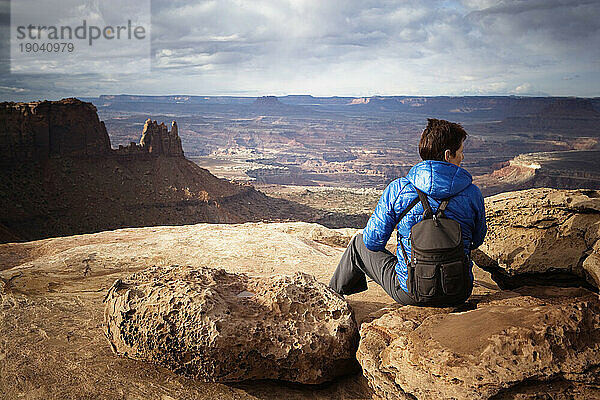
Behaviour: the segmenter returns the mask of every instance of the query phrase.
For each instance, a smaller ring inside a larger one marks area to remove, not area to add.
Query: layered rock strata
[[[357,367],[354,357],[358,335],[353,315],[346,301],[310,275],[298,273],[291,277],[282,275],[266,278],[255,278],[214,269],[173,266],[151,268],[116,282],[107,294],[105,312],[105,331],[115,353],[136,359],[154,362],[186,376],[206,381],[232,382],[253,379],[278,379],[304,383],[321,383],[352,371]]]
[[[591,288],[598,288],[600,284],[600,204],[600,191],[592,190],[557,190],[545,188],[506,193],[486,198],[486,216],[488,224],[488,233],[484,243],[478,250],[473,252],[473,258],[477,265],[491,272],[494,280],[503,288],[513,288],[525,285],[535,285],[539,284],[569,286],[587,286]]]
[[[499,292],[476,299],[470,305],[476,308],[466,311],[462,310],[408,307],[398,308],[360,327],[361,337],[357,357],[371,386],[379,397],[389,399],[504,399],[531,398],[532,387],[536,398],[552,398],[591,399],[600,394],[600,302],[597,295],[584,288],[523,288],[516,292]]]
[[[117,149],[112,149],[109,137],[104,122],[99,120],[96,107],[91,103],[81,101],[75,98],[68,98],[57,101],[41,101],[25,103],[4,102],[0,103],[0,163],[10,165],[23,161],[41,160],[60,157],[77,158],[104,158],[127,155],[141,158],[145,155],[183,157],[183,151],[176,121],[172,122],[170,131],[164,123],[159,124],[149,118],[146,122],[139,145],[134,142],[128,146],[121,146]]]
[[[104,124],[98,117],[96,107],[90,103],[84,102],[74,98],[69,98],[58,101],[43,101],[24,103],[4,102],[0,104],[0,162],[4,164],[18,161],[41,158],[66,156],[73,157],[89,157],[106,156],[111,153],[110,140]]]
[[[183,152],[180,138],[178,135],[178,128],[176,122],[173,120],[170,132],[164,123],[159,124],[155,121],[148,119],[145,123],[140,142],[140,146],[150,154],[170,156],[183,156]]]

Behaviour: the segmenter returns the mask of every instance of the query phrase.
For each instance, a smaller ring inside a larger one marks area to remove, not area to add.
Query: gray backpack
[[[443,200],[435,213],[433,213],[426,194],[416,188],[418,195],[401,214],[400,220],[420,201],[423,205],[424,210],[423,219],[412,227],[410,235],[411,245],[411,260],[409,260],[405,249],[400,238],[399,242],[408,270],[408,286],[412,296],[420,305],[437,306],[445,306],[459,304],[467,299],[472,289],[472,282],[470,278],[469,263],[464,251],[460,224],[456,221],[445,217],[444,212],[448,203],[448,199]]]

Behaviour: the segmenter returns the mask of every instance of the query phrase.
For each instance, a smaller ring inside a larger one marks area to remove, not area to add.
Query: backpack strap
[[[421,201],[419,197],[414,198],[409,204],[403,211],[400,215],[399,219],[398,220],[398,224],[399,224],[401,220],[415,205]],[[402,242],[402,237],[400,237],[399,243],[400,243],[402,254],[407,266],[408,266],[409,262],[407,254]]]
[[[404,216],[420,201],[420,198],[418,197],[414,198],[409,204],[403,211],[400,215],[398,222],[399,223]]]
[[[428,199],[426,194],[415,187],[415,189],[423,206],[424,210],[424,218],[431,218],[434,214],[429,203]]]
[[[407,266],[407,268],[410,262],[408,258],[408,256],[402,242],[402,236],[399,241],[401,248],[401,252],[402,250],[403,257]]]
[[[444,199],[440,204],[436,212],[436,214],[442,213],[441,214],[443,215],[446,208],[448,204],[449,200],[448,199]]]

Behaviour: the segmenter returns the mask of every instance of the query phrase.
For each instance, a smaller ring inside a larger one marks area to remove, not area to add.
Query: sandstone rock
[[[195,265],[199,267],[222,268],[231,273],[267,278],[276,274],[294,275],[298,271],[316,276],[319,282],[327,284],[342,254],[343,248],[316,242],[309,236],[311,231],[319,231],[322,237],[337,237],[335,233],[315,224],[295,223],[198,224],[178,226],[155,226],[111,230],[98,233],[58,237],[31,242],[0,244],[0,399],[116,399],[281,400],[370,400],[372,392],[360,372],[322,385],[304,385],[278,381],[248,381],[233,383],[206,383],[179,375],[155,364],[118,356],[113,353],[103,331],[106,292],[116,280],[146,269],[150,266]],[[391,299],[374,284],[369,283],[370,290],[348,297],[357,320],[391,303]]]
[[[535,288],[522,288],[515,292],[500,292],[475,299],[471,304],[476,309],[464,310],[405,307],[396,309],[360,327],[361,338],[357,357],[371,386],[379,397],[390,399],[489,399],[528,398],[533,390],[554,395],[540,398],[567,398],[588,399],[599,393],[600,371],[600,301],[597,295],[582,288],[539,287]]]
[[[183,156],[181,141],[178,135],[178,128],[176,123],[174,120],[172,123],[171,131],[168,131],[166,125],[163,123],[159,124],[155,121],[149,119],[145,122],[140,143],[141,147],[146,150],[151,154],[155,155],[174,156]]]
[[[324,244],[331,246],[340,247],[345,249],[353,236],[362,231],[360,229],[348,228],[330,229],[318,224],[292,224],[286,231],[286,233],[302,236],[312,241]]]
[[[216,269],[172,266],[147,269],[117,283],[108,291],[105,312],[106,334],[115,353],[137,359],[155,362],[183,375],[207,381],[231,382],[252,379],[278,379],[304,383],[321,383],[352,371],[357,366],[354,359],[358,336],[357,327],[347,302],[309,274],[297,273],[292,277],[283,275],[267,278],[251,278],[242,274],[232,274]]]
[[[0,162],[4,163],[56,156],[87,157],[92,156],[105,156],[111,152],[109,136],[103,123],[99,119],[94,105],[73,98],[56,101],[42,101],[26,103],[20,103],[6,102],[0,103]]]
[[[104,122],[99,120],[96,107],[91,103],[81,101],[75,98],[68,98],[57,101],[41,101],[25,103],[4,102],[0,103],[0,164],[13,165],[18,162],[60,157],[88,158],[86,157],[104,158],[115,156],[133,156],[139,159],[150,154],[183,157],[183,152],[176,122],[173,120],[170,132],[166,126],[150,120],[146,121],[140,147],[136,145],[123,146],[119,149],[112,149]]]
[[[181,140],[178,134],[178,127],[176,121],[172,121],[171,128],[169,132],[169,148],[168,152],[170,155],[183,156],[183,152],[182,147]]]
[[[486,216],[488,223],[488,233],[484,243],[479,249],[473,252],[473,260],[481,267],[491,272],[494,280],[503,288],[513,288],[525,285],[545,284],[567,286],[590,286],[598,287],[600,283],[600,245],[598,241],[600,235],[600,191],[590,190],[571,190],[534,189],[492,196],[486,199]]]

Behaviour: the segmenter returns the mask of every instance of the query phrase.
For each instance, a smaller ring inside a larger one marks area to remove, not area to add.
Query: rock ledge
[[[361,326],[361,338],[357,357],[370,384],[378,396],[388,399],[457,399],[522,398],[533,386],[541,393],[548,393],[547,398],[593,398],[600,393],[600,373],[600,302],[597,295],[585,289],[544,287],[546,288],[523,288],[516,292],[500,292],[471,300],[476,309],[459,312],[450,308],[444,309],[405,307],[399,308]],[[581,397],[563,397],[573,386],[583,390]]]

